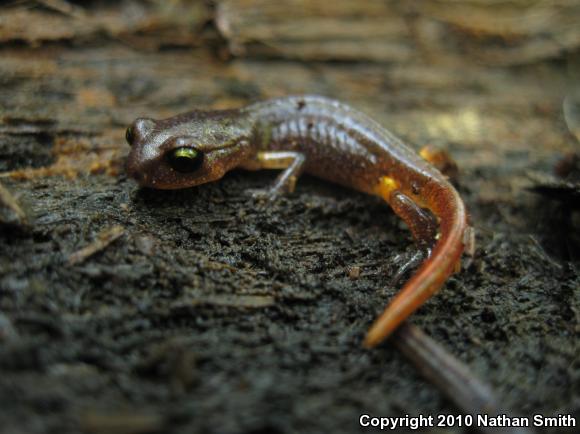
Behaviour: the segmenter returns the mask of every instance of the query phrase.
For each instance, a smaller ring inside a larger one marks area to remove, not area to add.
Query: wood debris
[[[29,225],[29,219],[24,211],[14,196],[0,183],[0,225],[5,225],[23,227]]]
[[[117,225],[103,231],[97,236],[97,240],[83,248],[70,255],[68,259],[68,264],[72,266],[83,262],[88,258],[101,251],[111,244],[111,243],[119,238],[125,233],[125,229],[121,226]]]

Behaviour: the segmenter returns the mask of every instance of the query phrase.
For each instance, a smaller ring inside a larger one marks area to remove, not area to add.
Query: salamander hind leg
[[[425,252],[426,257],[430,257],[431,249],[438,237],[438,223],[436,218],[429,211],[422,208],[408,196],[399,191],[394,191],[390,196],[389,203],[396,214],[403,219],[408,226],[419,249]]]
[[[457,181],[459,172],[457,164],[448,152],[443,148],[432,145],[426,145],[419,152],[420,156],[431,164],[452,181]]]
[[[389,286],[393,287],[398,285],[399,283],[407,273],[413,270],[420,265],[423,261],[429,257],[430,251],[428,250],[417,249],[416,247],[412,247],[403,253],[398,255],[394,259],[394,266],[396,270],[389,282]]]
[[[390,282],[391,287],[397,285],[406,273],[414,269],[424,261],[430,257],[432,248],[436,240],[438,227],[436,218],[428,211],[422,208],[417,204],[408,196],[399,191],[393,191],[389,198],[389,204],[398,216],[400,216],[407,224],[416,242],[416,246],[395,258],[395,264],[398,268]]]
[[[253,190],[250,192],[254,198],[273,200],[286,193],[290,193],[294,191],[297,179],[301,174],[304,168],[305,158],[304,154],[292,151],[269,151],[267,152],[259,152],[255,158],[243,164],[241,167],[251,170],[270,169],[284,169],[276,179],[272,186],[266,189]]]

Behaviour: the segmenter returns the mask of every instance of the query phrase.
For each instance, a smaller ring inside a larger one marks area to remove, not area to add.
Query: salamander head
[[[139,118],[126,130],[126,139],[131,147],[126,166],[127,173],[142,186],[163,189],[173,189],[191,187],[219,179],[229,170],[248,157],[250,151],[249,130],[241,118],[230,111],[216,111],[214,112],[194,112],[159,121],[147,118]]]

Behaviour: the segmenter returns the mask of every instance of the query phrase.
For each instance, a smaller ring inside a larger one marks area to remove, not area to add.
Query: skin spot
[[[415,195],[419,195],[420,191],[420,187],[419,186],[416,182],[412,182],[411,186],[412,192]]]
[[[379,179],[379,183],[376,188],[377,194],[382,197],[386,200],[389,201],[392,193],[399,188],[398,182],[394,179],[388,176],[384,176]]]

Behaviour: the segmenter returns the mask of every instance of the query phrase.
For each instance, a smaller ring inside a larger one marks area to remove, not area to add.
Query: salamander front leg
[[[254,159],[243,164],[241,167],[249,170],[272,169],[284,169],[276,179],[274,183],[269,189],[261,190],[252,190],[252,196],[272,200],[285,193],[290,193],[294,191],[297,180],[304,168],[305,158],[304,154],[292,151],[271,151],[269,152],[259,152]]]

